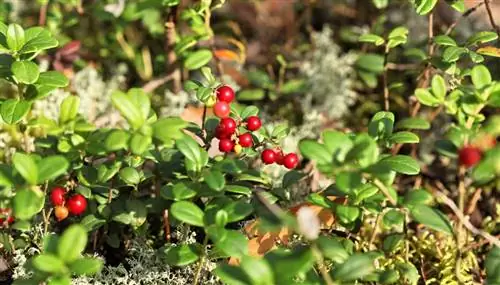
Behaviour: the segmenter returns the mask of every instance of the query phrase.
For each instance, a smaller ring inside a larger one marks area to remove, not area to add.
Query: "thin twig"
[[[387,188],[381,181],[377,179],[373,179],[373,183],[379,188],[384,195],[389,201],[393,206],[397,206],[397,201],[389,194],[389,190]]]
[[[389,50],[389,46],[387,46],[385,47],[384,58],[384,64],[383,79],[383,83],[384,103],[384,109],[385,111],[389,111],[390,107],[389,97],[388,78],[388,70],[387,65]]]
[[[311,246],[312,251],[316,258],[318,268],[324,280],[327,285],[331,285],[335,284],[331,277],[327,271],[324,264],[324,259],[322,254],[318,247],[313,243]]]
[[[495,22],[495,21],[490,5],[490,1],[488,0],[484,0],[484,4],[485,4],[489,19],[493,29],[496,31],[498,36],[500,37],[500,28]]]
[[[459,209],[455,203],[443,193],[441,191],[435,190],[435,194],[451,209],[459,220],[472,234],[477,235],[482,237],[490,243],[500,248],[500,241],[494,236],[482,230],[477,228],[473,225],[470,222]],[[444,185],[438,182],[436,186],[441,189],[444,189]]]
[[[208,242],[208,235],[206,235],[204,239],[203,246],[203,250],[202,255],[200,259],[198,267],[195,275],[193,284],[196,285],[198,285],[200,280],[201,273],[206,257],[206,249]]]
[[[382,217],[382,213],[378,213],[377,216],[374,227],[373,231],[370,238],[368,248],[371,249],[371,247],[373,244],[378,232],[378,228]]]
[[[158,78],[152,80],[147,83],[142,87],[145,92],[149,93],[173,79],[173,74],[168,74],[168,75]]]

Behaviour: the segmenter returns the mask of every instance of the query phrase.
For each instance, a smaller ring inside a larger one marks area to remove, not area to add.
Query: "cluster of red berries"
[[[234,152],[238,155],[245,148],[251,148],[254,144],[253,137],[251,132],[257,131],[262,127],[262,122],[258,116],[250,116],[243,122],[238,122],[229,116],[230,112],[230,103],[234,100],[235,96],[233,89],[230,86],[224,85],[216,89],[216,94],[217,100],[214,106],[214,113],[220,120],[219,124],[216,128],[215,133],[215,137],[219,139],[219,151],[226,153]],[[289,169],[292,169],[296,167],[298,163],[298,156],[294,153],[285,154],[280,150],[267,149],[262,152],[261,157],[262,161],[267,164],[277,163],[284,166]],[[238,131],[238,127],[242,126],[249,132],[239,133]]]
[[[0,228],[3,227],[5,223],[10,224],[14,223],[15,220],[14,217],[11,212],[11,209],[0,208]]]
[[[57,220],[61,221],[67,218],[69,214],[75,215],[79,215],[85,212],[87,205],[87,200],[83,195],[79,194],[75,194],[71,196],[67,201],[65,197],[67,193],[66,189],[62,187],[57,186],[52,189],[50,194],[50,198],[52,203],[55,207],[54,212]]]

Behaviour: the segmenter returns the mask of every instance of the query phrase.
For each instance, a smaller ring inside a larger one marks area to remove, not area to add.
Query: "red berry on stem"
[[[54,211],[57,221],[61,221],[67,218],[69,213],[67,208],[63,206],[56,206]]]
[[[221,139],[219,143],[219,150],[222,152],[228,153],[232,151],[234,146],[234,142],[229,139]]]
[[[66,192],[65,188],[58,186],[57,186],[53,188],[50,194],[50,198],[53,205],[56,206],[60,206],[64,204],[65,202],[65,196]]]
[[[223,101],[228,103],[232,102],[235,96],[233,89],[231,87],[227,85],[224,85],[216,89],[216,91],[217,97],[219,101]]]
[[[253,138],[251,134],[249,133],[244,133],[239,136],[239,144],[243,147],[251,147],[253,144]]]
[[[247,124],[246,128],[251,131],[257,131],[262,125],[260,118],[256,116],[251,116],[246,119]]]
[[[288,153],[283,159],[283,165],[288,169],[293,169],[297,166],[299,161],[298,156],[294,153]]]
[[[231,134],[226,133],[222,127],[223,126],[218,125],[215,130],[215,137],[219,139],[228,138],[232,137],[231,136]]]
[[[280,149],[275,151],[276,155],[276,163],[280,165],[283,165],[283,161],[284,157],[283,151]]]
[[[471,146],[465,146],[459,150],[459,160],[460,164],[465,166],[467,167],[471,167],[475,165],[481,160],[482,154],[481,150],[479,148]]]
[[[275,162],[276,160],[276,152],[271,149],[266,149],[261,153],[261,157],[262,161],[266,164],[271,164]]]
[[[230,107],[228,103],[223,101],[218,101],[214,106],[214,112],[217,117],[221,118],[225,118],[229,116],[230,112]]]
[[[76,194],[70,198],[67,202],[67,207],[69,211],[72,215],[79,215],[85,212],[87,205],[87,201],[85,197],[80,194]]]
[[[230,136],[231,135],[236,131],[236,124],[235,120],[229,117],[221,119],[221,120],[219,125],[224,132]]]

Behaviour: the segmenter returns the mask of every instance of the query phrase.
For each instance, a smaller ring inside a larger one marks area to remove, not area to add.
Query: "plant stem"
[[[327,285],[333,285],[335,284],[325,267],[324,262],[323,256],[316,244],[311,244],[311,249],[316,259],[317,264],[320,272],[324,280]]]
[[[206,235],[204,239],[203,246],[202,256],[201,257],[199,263],[194,279],[193,285],[198,285],[200,280],[201,273],[206,257],[206,249],[208,241],[208,235]]]
[[[496,31],[498,36],[500,37],[500,28],[495,22],[495,21],[490,5],[490,0],[484,0],[484,4],[485,4],[488,15],[490,22],[490,23],[492,27]]]
[[[388,190],[386,186],[379,180],[375,178],[375,179],[372,180],[375,185],[379,188],[384,195],[389,201],[393,206],[397,206],[397,201],[393,199],[392,195],[391,197]]]
[[[389,98],[388,77],[388,69],[387,65],[389,50],[390,50],[388,46],[385,47],[384,59],[383,82],[384,102],[384,109],[385,111],[389,111],[390,107]]]
[[[378,213],[377,216],[375,223],[374,228],[369,241],[369,245],[368,247],[370,250],[372,246],[376,237],[378,232],[378,228],[382,217],[382,213]]]

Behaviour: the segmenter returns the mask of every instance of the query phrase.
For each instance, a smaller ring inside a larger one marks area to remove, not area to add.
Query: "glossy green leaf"
[[[419,88],[415,90],[415,95],[420,103],[424,105],[433,107],[440,106],[438,105],[442,102],[440,100],[431,94],[428,90]]]
[[[36,185],[38,181],[38,168],[34,160],[30,155],[18,152],[14,154],[12,159],[14,167],[17,171],[26,181],[32,185]]]
[[[274,279],[274,274],[270,266],[265,259],[248,256],[244,256],[240,263],[240,267],[245,271],[247,275],[251,280],[251,284],[256,285],[264,285],[275,284]]]
[[[160,251],[161,255],[169,265],[180,266],[185,266],[192,263],[196,262],[199,258],[200,253],[200,249],[194,244],[184,245],[180,245],[176,246],[172,245],[164,248]]]
[[[441,101],[444,100],[445,97],[447,92],[447,89],[445,81],[443,77],[439,75],[435,75],[432,79],[431,83],[431,87],[433,95]]]
[[[228,265],[229,264],[221,264],[214,270],[214,274],[222,280],[224,284],[233,285],[249,285],[253,284],[250,279],[250,278],[241,267]],[[272,282],[268,284],[273,284]]]
[[[35,83],[38,79],[40,74],[39,70],[38,65],[30,61],[15,61],[11,66],[11,70],[17,81],[21,83],[27,84],[31,84]]]
[[[221,171],[215,170],[206,170],[203,174],[205,183],[209,186],[212,190],[219,191],[223,190],[225,186],[225,180],[224,176]]]
[[[471,71],[471,79],[474,85],[477,89],[481,89],[485,87],[491,83],[492,82],[492,78],[490,73],[488,69],[483,65],[476,65]]]
[[[442,213],[438,210],[425,205],[421,205],[416,205],[410,208],[410,212],[413,218],[418,222],[432,229],[448,234],[453,235],[453,230],[447,217]]]
[[[171,209],[170,209],[172,216],[181,221],[191,225],[202,227],[204,226],[204,213],[198,206],[191,202],[185,201],[179,201],[172,204]]]
[[[320,164],[327,164],[331,162],[332,161],[332,157],[328,150],[325,147],[325,146],[313,140],[302,140],[299,144],[299,148],[303,156],[304,156]]]
[[[437,45],[444,46],[457,46],[457,44],[455,40],[450,37],[446,35],[439,35],[435,37],[434,36],[434,41]]]
[[[492,31],[482,31],[477,33],[476,33],[467,39],[467,45],[474,45],[481,44],[492,41],[496,40],[498,37],[497,33]]]
[[[6,35],[6,41],[9,48],[13,51],[17,51],[21,49],[25,43],[25,35],[24,30],[20,25],[16,24],[10,24],[8,27]]]
[[[340,242],[333,238],[325,236],[320,236],[317,241],[318,246],[324,256],[329,259],[336,263],[342,263],[348,259],[349,255],[345,248]]]
[[[415,117],[411,117],[413,118],[406,118],[399,121],[395,124],[396,129],[411,129],[426,130],[430,129],[430,123],[424,119]]]
[[[33,257],[32,263],[35,268],[40,271],[48,273],[59,273],[64,271],[65,269],[65,265],[63,261],[58,258],[58,257],[51,254],[44,254],[46,253],[35,256],[34,259]]]
[[[51,181],[60,176],[65,174],[70,165],[67,159],[63,156],[59,155],[54,156],[46,157],[37,162],[38,174],[38,184],[42,184],[46,181]]]
[[[361,35],[358,40],[359,42],[372,43],[376,45],[377,46],[384,44],[385,40],[381,37],[377,35],[373,34],[363,34],[365,35]]]
[[[402,132],[397,132],[392,134],[389,138],[389,141],[392,143],[401,143],[399,144],[408,143],[419,143],[419,137],[415,134],[411,132],[405,131],[400,131]]]
[[[88,237],[87,236],[87,232],[84,227],[78,224],[73,224],[65,230],[59,240],[57,247],[57,252],[59,257],[64,261],[70,263],[76,260],[80,257],[84,250],[87,244]]]
[[[417,175],[420,171],[420,167],[417,161],[412,158],[412,157],[404,155],[396,155],[394,156],[390,156],[379,161],[377,165],[382,167],[386,167],[396,172],[408,175]]]
[[[333,268],[332,274],[335,280],[344,281],[353,281],[362,278],[367,275],[374,271],[373,257],[370,255],[365,253],[365,254],[356,253],[351,256],[343,263]]]
[[[73,274],[80,275],[92,275],[96,274],[100,272],[103,266],[103,261],[99,259],[95,258],[81,258],[74,261],[70,264],[70,269]]]
[[[24,118],[31,109],[31,102],[22,100],[14,99],[9,99],[4,101],[0,107],[0,114],[4,122],[8,124],[15,124]]]
[[[31,219],[33,216],[41,211],[44,205],[45,199],[45,194],[41,190],[37,189],[23,189],[16,192],[13,201],[13,208],[16,219],[26,220]]]
[[[204,66],[209,63],[212,58],[212,52],[209,50],[205,49],[201,49],[190,54],[188,56],[184,62],[184,67],[189,70],[193,70],[198,69]]]

